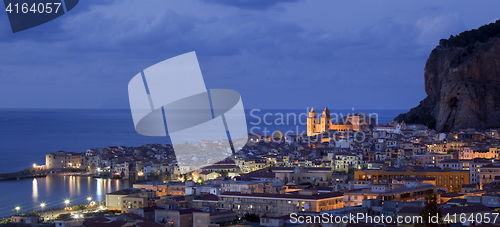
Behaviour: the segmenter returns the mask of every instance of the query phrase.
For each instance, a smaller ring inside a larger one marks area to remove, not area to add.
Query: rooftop
[[[339,192],[325,193],[315,195],[311,195],[289,194],[283,194],[261,193],[257,193],[247,194],[239,192],[225,192],[220,195],[220,197],[243,197],[241,198],[250,197],[268,198],[285,199],[293,199],[314,200],[327,199],[329,198],[342,197],[343,195],[344,194]]]

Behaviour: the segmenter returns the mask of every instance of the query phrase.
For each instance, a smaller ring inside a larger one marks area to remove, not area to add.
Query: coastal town
[[[307,134],[290,135],[279,132],[272,135],[249,134],[247,144],[224,160],[185,172],[178,167],[174,149],[168,144],[151,144],[138,147],[119,146],[91,149],[83,153],[59,151],[47,154],[45,165],[33,166],[36,170],[54,174],[77,170],[76,174],[84,174],[88,177],[126,179],[133,183],[133,187],[107,193],[105,202],[82,210],[80,216],[66,216],[62,214],[51,218],[42,218],[37,215],[12,215],[12,223],[23,223],[27,226],[49,225],[56,226],[195,226],[354,226],[357,222],[367,226],[377,226],[370,218],[400,218],[405,221],[389,223],[385,225],[413,226],[411,219],[420,216],[429,205],[430,197],[440,210],[442,216],[464,214],[465,219],[445,219],[441,221],[456,226],[468,226],[483,223],[500,223],[494,216],[500,207],[500,164],[499,160],[500,138],[498,129],[476,130],[472,128],[446,133],[439,133],[421,124],[412,124],[394,121],[385,125],[375,125],[366,114],[352,114],[340,122],[333,122],[329,109],[317,113],[312,108],[307,119]],[[190,145],[212,150],[221,145],[212,141],[199,141]],[[317,217],[327,217],[328,223],[318,221]],[[349,222],[335,221],[345,217],[351,217]]]

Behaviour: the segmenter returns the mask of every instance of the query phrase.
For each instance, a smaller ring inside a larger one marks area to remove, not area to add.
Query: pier
[[[43,172],[31,173],[26,173],[23,171],[19,171],[21,172],[7,173],[0,174],[0,181],[3,180],[13,180],[20,179],[33,178],[46,177],[47,175],[48,174]]]
[[[82,171],[74,169],[69,169],[65,168],[63,169],[52,169],[48,170],[40,169],[26,169],[22,171],[9,173],[0,173],[0,181],[7,180],[27,179],[28,178],[42,178],[48,176],[46,175],[55,174],[59,174],[82,173]]]

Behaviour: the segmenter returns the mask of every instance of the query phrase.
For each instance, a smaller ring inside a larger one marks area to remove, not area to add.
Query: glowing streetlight
[[[19,213],[20,207],[21,206],[17,206],[15,207],[16,213]]]
[[[69,199],[65,199],[67,200],[64,200],[65,205],[68,206],[69,202],[70,203]]]
[[[42,208],[42,209],[47,205],[45,203],[41,203],[40,205]]]
[[[36,168],[38,166],[35,164],[33,164],[33,168]]]
[[[93,199],[91,197],[87,197],[87,199],[89,202]]]

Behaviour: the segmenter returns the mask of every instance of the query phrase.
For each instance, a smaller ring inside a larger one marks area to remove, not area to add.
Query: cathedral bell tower
[[[315,129],[317,122],[316,112],[315,112],[313,107],[312,106],[310,113],[309,111],[309,115],[307,119],[307,135],[310,136],[314,136]]]
[[[331,120],[330,112],[326,106],[322,113],[321,120],[321,132],[323,132],[329,130],[331,124],[332,118]]]

